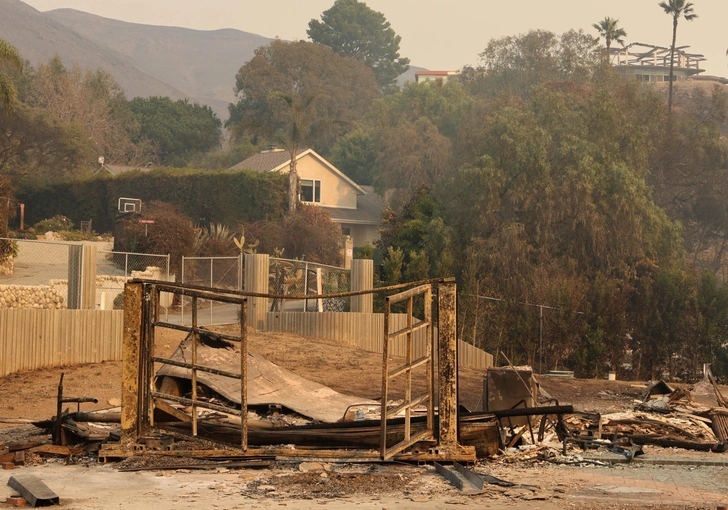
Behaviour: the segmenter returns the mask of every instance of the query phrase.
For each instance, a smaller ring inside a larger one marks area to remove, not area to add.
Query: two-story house
[[[381,223],[381,217],[384,207],[384,201],[371,187],[359,185],[312,149],[306,149],[296,155],[296,168],[300,183],[300,197],[301,202],[319,206],[330,212],[333,220],[340,225],[344,235],[350,236],[354,247],[360,247],[379,238],[378,228]],[[246,169],[261,172],[275,172],[288,173],[290,169],[291,156],[287,150],[274,148],[254,155],[230,168],[236,170]]]

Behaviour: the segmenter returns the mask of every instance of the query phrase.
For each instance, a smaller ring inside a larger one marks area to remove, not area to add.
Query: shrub
[[[243,222],[253,222],[279,216],[287,210],[287,176],[272,172],[263,174],[251,171],[204,171],[184,169],[156,169],[150,172],[127,172],[116,177],[108,176],[95,176],[68,182],[49,184],[26,184],[17,194],[18,200],[26,204],[26,219],[29,224],[55,214],[64,214],[76,222],[92,219],[94,227],[99,231],[112,231],[116,220],[119,197],[132,197],[141,199],[145,204],[157,200],[177,206],[181,212],[194,219],[195,223],[218,223],[233,225]]]
[[[59,214],[54,216],[51,218],[40,221],[33,226],[33,230],[42,235],[46,232],[51,231],[55,232],[66,231],[70,231],[74,225],[73,221],[67,217]]]
[[[197,229],[197,234],[195,244],[195,255],[201,257],[222,257],[237,256],[240,252],[233,239],[234,235],[225,225],[212,223],[208,226]]]
[[[170,273],[180,274],[182,257],[194,255],[194,251],[196,234],[192,221],[173,205],[157,201],[153,201],[146,206],[141,214],[128,214],[120,222],[120,228],[116,230],[120,235],[115,237],[114,251],[170,255]],[[139,223],[139,219],[154,220],[154,224],[145,224]]]
[[[12,257],[16,257],[18,253],[18,244],[13,241],[5,239],[0,239],[0,263],[5,262],[8,258]]]
[[[253,224],[246,231],[251,241],[259,241],[258,252],[273,254],[275,249],[284,248],[285,258],[296,258],[324,264],[337,265],[341,264],[341,249],[342,235],[340,226],[332,221],[330,213],[324,208],[317,206],[301,204],[297,210],[288,213],[277,221],[264,221]]]

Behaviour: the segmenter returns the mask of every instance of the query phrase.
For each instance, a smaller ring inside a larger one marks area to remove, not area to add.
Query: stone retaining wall
[[[35,309],[67,309],[68,279],[54,279],[49,281],[49,286],[0,285],[0,308]],[[127,280],[124,276],[98,275],[96,279],[96,309],[105,310],[112,310],[114,299],[123,292],[124,285]],[[131,271],[131,278],[160,280],[164,279],[160,267],[149,266],[143,271]],[[163,294],[161,306],[169,306],[170,294]]]
[[[0,308],[47,309],[62,309],[67,307],[63,296],[56,290],[49,286],[0,285]]]
[[[10,256],[4,261],[0,262],[0,275],[13,275],[14,271],[14,257]]]

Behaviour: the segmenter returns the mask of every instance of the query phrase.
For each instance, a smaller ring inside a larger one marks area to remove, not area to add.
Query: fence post
[[[269,270],[269,255],[265,254],[245,254],[245,291],[253,293],[268,294]],[[252,297],[249,300],[247,322],[257,330],[261,331],[265,330],[265,326],[268,298]]]
[[[180,324],[185,325],[184,306],[184,300],[185,296],[181,295],[180,298]],[[180,276],[182,284],[186,283],[185,280],[185,258],[186,257],[182,256],[181,263],[181,276]],[[169,272],[169,258],[168,260],[168,274]],[[169,275],[168,280],[169,282]]]
[[[243,283],[243,274],[244,270],[243,263],[243,254],[241,251],[241,253],[238,260],[238,290],[244,290]]]
[[[438,407],[439,419],[439,447],[453,447],[457,446],[458,432],[458,363],[456,289],[456,283],[441,283],[438,288],[438,359],[439,403]]]
[[[304,295],[308,295],[309,294],[308,273],[308,262],[305,263],[304,272]],[[303,311],[306,312],[308,311],[308,300],[304,300],[304,304]]]
[[[96,299],[95,291],[96,289],[96,247],[88,245],[69,245],[68,264],[68,292],[67,301],[69,309],[95,309]]]
[[[96,309],[96,269],[97,247],[90,245],[82,245],[82,252],[81,266],[82,274],[82,282],[81,309],[92,310]]]
[[[373,289],[373,260],[369,259],[356,259],[351,261],[351,292],[369,290]],[[369,313],[373,313],[373,294],[365,294],[367,295],[351,296],[351,312]]]
[[[135,442],[140,432],[138,427],[140,419],[140,410],[139,393],[142,340],[142,323],[143,285],[139,283],[126,283],[124,291],[124,316],[122,354],[122,394],[121,417],[121,444],[127,444]]]
[[[81,308],[82,280],[81,274],[82,254],[82,246],[78,245],[68,245],[68,282],[67,305],[68,309],[77,309]]]
[[[322,277],[322,270],[320,267],[316,269],[316,292],[319,296],[323,294]],[[316,311],[320,313],[323,311],[323,301],[320,297],[316,301]]]

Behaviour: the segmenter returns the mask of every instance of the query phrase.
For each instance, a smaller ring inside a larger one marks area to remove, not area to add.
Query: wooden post
[[[95,246],[87,245],[69,245],[68,266],[68,292],[67,301],[69,309],[95,309],[96,301],[96,256],[97,250]]]
[[[458,371],[457,330],[456,283],[441,283],[439,287],[438,294],[439,312],[438,335],[438,359],[439,403],[438,407],[439,425],[439,435],[438,439],[440,447],[457,448],[458,430]]]
[[[269,291],[268,287],[269,273],[269,255],[265,254],[245,254],[245,285],[244,287],[246,292],[267,294]],[[247,322],[259,331],[265,330],[265,326],[266,314],[268,306],[268,298],[251,297],[248,302],[248,313]]]
[[[141,283],[126,283],[124,291],[124,313],[122,355],[121,445],[135,442],[140,432],[141,421],[139,391],[140,369],[141,357],[143,287]]]
[[[68,245],[68,272],[67,309],[78,309],[82,308],[81,300],[83,291],[82,288],[82,245]]]
[[[373,287],[373,260],[369,259],[356,259],[352,261],[351,270],[351,292],[366,290],[371,290]],[[351,312],[369,313],[373,313],[373,294],[366,294],[368,295],[354,296],[351,297]]]
[[[81,282],[82,289],[81,294],[81,309],[94,310],[96,307],[96,284],[97,250],[96,246],[88,245],[83,245],[82,249],[81,268],[82,281]]]

